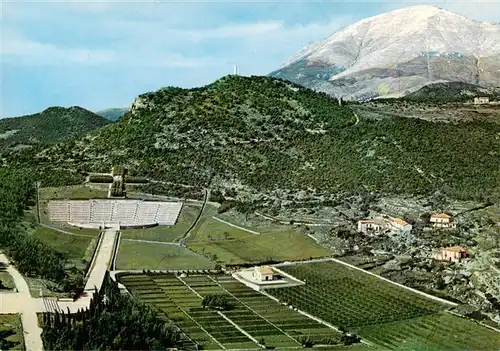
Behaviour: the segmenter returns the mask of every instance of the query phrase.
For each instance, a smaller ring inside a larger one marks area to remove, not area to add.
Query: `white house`
[[[408,232],[412,230],[412,225],[400,218],[390,217],[387,220],[388,227],[392,230],[402,231],[404,232]]]
[[[363,219],[358,221],[358,232],[367,233],[376,233],[380,232],[384,230],[386,226],[384,220],[379,218],[375,218],[373,219]]]
[[[465,258],[469,258],[469,253],[467,249],[467,248],[459,246],[455,246],[451,247],[441,248],[439,252],[438,253],[434,255],[434,258],[438,260],[442,260],[449,261],[458,262]]]
[[[430,221],[435,228],[454,228],[456,227],[455,223],[452,222],[452,216],[449,215],[445,213],[435,213],[437,214],[432,214],[430,217]]]
[[[261,281],[270,281],[274,280],[275,276],[275,274],[273,270],[268,266],[262,266],[260,267],[255,267],[252,277],[256,280]]]
[[[489,97],[475,97],[474,100],[474,104],[489,104]]]

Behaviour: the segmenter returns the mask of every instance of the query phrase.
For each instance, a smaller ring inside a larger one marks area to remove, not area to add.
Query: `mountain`
[[[18,149],[28,147],[36,144],[53,143],[64,140],[71,139],[108,124],[110,122],[88,110],[75,106],[70,108],[58,107],[51,107],[39,113],[19,117],[0,119],[0,152],[10,149]]]
[[[124,116],[129,110],[129,108],[108,108],[110,109],[106,109],[95,112],[98,115],[108,120],[113,122],[118,120]]]
[[[70,170],[104,171],[115,165],[127,166],[131,174],[170,182],[200,186],[209,184],[212,189],[232,189],[253,199],[260,194],[280,193],[327,194],[345,191],[379,191],[384,193],[431,194],[438,189],[456,198],[477,198],[486,196],[500,200],[500,167],[498,160],[500,145],[500,125],[478,121],[459,123],[436,123],[416,119],[395,117],[377,120],[354,115],[352,111],[326,95],[288,82],[266,77],[227,76],[209,85],[195,89],[167,88],[137,96],[129,112],[123,119],[71,141],[60,143],[24,159],[39,166]],[[10,164],[17,164],[15,159],[9,159]]]
[[[476,21],[436,7],[423,5],[400,9],[362,20],[336,32],[324,40],[310,44],[297,55],[289,59],[277,70],[269,76],[285,79],[344,99],[363,100],[380,97],[400,97],[431,83],[458,81],[486,87],[500,86],[500,24]]]

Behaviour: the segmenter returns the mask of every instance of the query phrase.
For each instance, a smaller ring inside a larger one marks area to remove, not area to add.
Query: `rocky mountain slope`
[[[230,189],[234,193],[256,195],[274,192],[303,194],[374,190],[386,193],[430,194],[439,189],[454,197],[467,198],[500,198],[498,151],[500,147],[500,125],[477,121],[458,124],[433,122],[398,117],[375,120],[355,116],[351,110],[325,95],[300,86],[271,78],[227,76],[205,87],[191,89],[167,88],[138,96],[132,106],[131,112],[122,119],[78,139],[61,143],[24,159],[44,167],[56,167],[64,169],[108,170],[110,166],[119,164],[127,166],[132,174],[139,174],[154,179],[193,185],[210,185],[212,189]],[[14,157],[6,162],[16,163]]]
[[[56,107],[51,107],[37,114],[11,118],[0,119],[0,152],[8,150],[24,148],[37,144],[54,143],[59,141],[71,139],[95,129],[99,128],[109,123],[107,120],[87,110],[80,107],[75,106],[70,108]]]
[[[451,12],[432,6],[414,6],[408,8],[400,9],[362,20],[339,31],[324,40],[308,45],[297,55],[289,59],[277,71],[271,72],[270,76],[282,78],[339,97],[362,100],[380,97],[397,97],[407,94],[433,82],[458,81],[487,87],[500,86],[500,24],[475,21]]]

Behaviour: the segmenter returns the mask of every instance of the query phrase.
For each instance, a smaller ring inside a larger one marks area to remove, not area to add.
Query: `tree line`
[[[138,301],[132,297],[120,293],[117,283],[107,277],[101,291],[96,291],[93,296],[88,309],[82,309],[74,314],[62,312],[48,313],[43,313],[43,326],[42,339],[46,350],[164,350],[180,344],[180,336],[173,324],[166,323],[158,318],[158,311]]]
[[[75,271],[76,267],[66,267],[66,259],[64,255],[38,239],[28,234],[22,224],[25,208],[35,205],[35,178],[33,173],[23,169],[18,170],[2,168],[0,172],[0,248],[4,251],[20,272],[28,276],[47,279],[56,283],[67,292],[78,292],[83,286],[83,272]]]

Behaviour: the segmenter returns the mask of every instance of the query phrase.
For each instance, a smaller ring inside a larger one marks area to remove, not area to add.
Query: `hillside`
[[[473,101],[474,97],[479,96],[489,97],[491,101],[500,99],[500,88],[495,89],[493,88],[484,88],[480,86],[461,82],[448,82],[446,83],[436,83],[425,86],[418,90],[403,97],[403,100],[412,101],[446,102],[468,102]]]
[[[500,24],[475,21],[466,17],[433,6],[419,5],[392,11],[362,20],[338,31],[323,40],[310,44],[299,53],[283,63],[279,69],[271,73],[270,76],[281,78],[339,97],[351,100],[365,100],[380,97],[401,97],[431,83],[460,82],[488,87],[498,87],[500,80]]]
[[[71,108],[55,107],[48,108],[42,112],[36,114],[19,117],[0,119],[0,152],[8,150],[25,148],[36,144],[55,143],[59,141],[71,139],[103,126],[110,123],[103,118],[91,112],[80,107],[69,107]]]
[[[386,193],[429,194],[438,189],[458,198],[500,198],[500,166],[498,161],[500,146],[500,125],[479,121],[460,123],[437,123],[421,120],[396,117],[377,120],[355,116],[352,112],[324,94],[272,78],[227,76],[207,86],[193,89],[167,88],[138,96],[124,119],[73,141],[64,142],[39,153],[34,161],[43,167],[62,167],[69,169],[107,170],[114,164],[128,165],[132,174],[139,174],[159,180],[198,185],[210,184],[212,188],[234,189],[241,194],[250,193],[268,193],[278,190],[285,196],[288,190],[319,194],[342,191],[376,190]]]
[[[113,122],[118,120],[124,116],[129,110],[129,108],[108,108],[110,109],[99,110],[101,111],[97,111],[94,113],[108,120]]]

